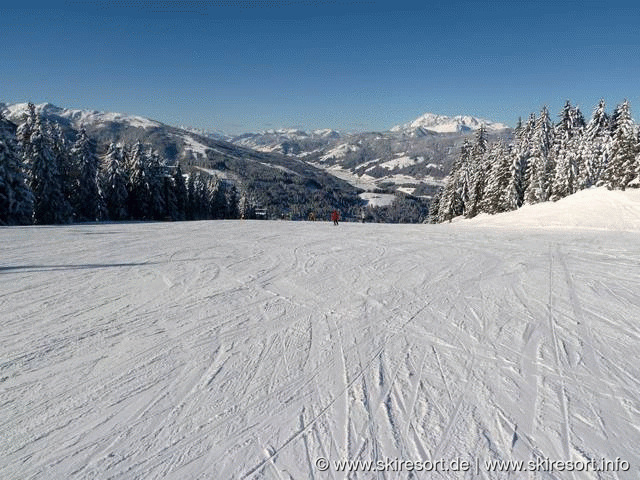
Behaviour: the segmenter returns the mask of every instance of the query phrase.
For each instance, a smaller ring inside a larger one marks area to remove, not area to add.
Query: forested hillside
[[[527,122],[516,127],[514,143],[509,144],[499,141],[489,145],[484,127],[478,130],[474,142],[464,144],[443,188],[438,192],[431,205],[430,218],[432,222],[444,222],[461,215],[471,218],[482,212],[491,214],[518,209],[523,205],[556,200],[593,186],[605,186],[610,189],[623,189],[638,186],[640,171],[640,140],[637,127],[631,116],[629,102],[625,101],[616,107],[612,115],[608,115],[605,109],[605,101],[601,100],[587,123],[579,108],[567,101],[559,116],[559,122],[554,124],[545,106],[539,116],[531,114]]]

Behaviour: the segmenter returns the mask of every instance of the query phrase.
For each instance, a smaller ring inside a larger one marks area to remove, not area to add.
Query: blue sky
[[[216,0],[161,1],[133,0],[93,1],[71,0],[43,6],[25,3],[19,8],[1,7],[0,76],[0,102],[50,102],[61,106],[138,114],[168,123],[236,133],[281,127],[336,128],[348,131],[384,130],[429,111],[447,115],[468,114],[514,125],[519,116],[526,117],[546,103],[556,114],[567,98],[580,105],[587,117],[602,96],[610,109],[627,97],[633,109],[640,109],[640,10],[634,3],[558,1],[462,1],[406,3],[402,2],[304,0],[300,1]]]

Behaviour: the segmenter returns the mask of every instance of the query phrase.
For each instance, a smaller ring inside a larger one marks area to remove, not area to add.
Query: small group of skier
[[[331,214],[331,220],[336,227],[339,224],[340,216],[339,212],[335,209],[334,209]],[[310,212],[308,215],[308,220],[311,221],[316,221],[316,216],[314,212]]]

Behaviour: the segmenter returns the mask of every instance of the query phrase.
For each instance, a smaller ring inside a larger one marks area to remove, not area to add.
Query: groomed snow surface
[[[593,190],[581,202],[594,202],[583,216],[591,223],[542,229],[547,209],[562,210],[579,196],[504,216],[433,226],[254,221],[87,225],[1,229],[0,307],[0,479],[230,479],[241,478],[292,479],[472,478],[489,479],[637,479],[640,463],[640,199],[636,193]],[[331,460],[470,461],[470,472],[380,472],[320,470],[320,457]],[[614,461],[618,458],[629,465],[628,472],[488,472],[483,462],[493,460]]]

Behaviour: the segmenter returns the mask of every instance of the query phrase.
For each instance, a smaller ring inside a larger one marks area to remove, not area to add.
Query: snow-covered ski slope
[[[592,208],[589,227],[542,228],[533,220],[555,205],[534,207],[498,226],[487,226],[499,217],[435,226],[236,221],[151,224],[120,224],[0,229],[0,479],[343,479],[471,478],[490,479],[637,479],[640,463],[640,199],[637,192],[613,193],[595,191],[585,195],[609,200],[612,209]],[[484,462],[494,460],[602,461],[628,461],[628,472],[489,472]],[[337,471],[333,464],[324,472],[321,458],[338,460],[470,461],[469,472]],[[598,224],[612,229],[614,215],[629,217],[624,229],[598,230]],[[555,203],[559,211],[576,199]]]

